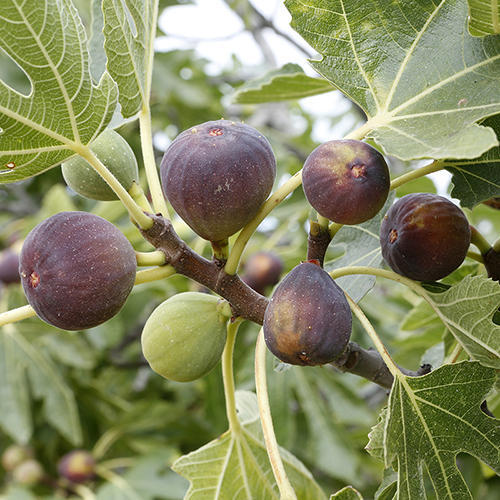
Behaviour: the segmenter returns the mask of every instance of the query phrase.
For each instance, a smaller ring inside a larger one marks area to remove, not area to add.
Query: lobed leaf
[[[49,0],[42,2],[35,0],[1,0],[0,5],[0,47],[27,75],[31,83],[31,92],[27,95],[19,93],[4,82],[0,80],[0,183],[17,181],[40,173],[58,164],[75,153],[79,145],[87,144],[101,132],[109,122],[116,106],[117,93],[115,84],[107,73],[103,74],[98,85],[94,84],[90,76],[86,32],[71,0]]]
[[[289,63],[278,69],[270,71],[261,77],[250,81],[238,88],[233,97],[234,102],[242,104],[254,104],[295,99],[300,99],[305,97],[312,96],[335,90],[331,83],[324,79],[307,76],[299,65]]]
[[[469,29],[471,34],[475,36],[483,36],[500,33],[500,3],[496,0],[468,0],[470,17],[469,20]]]
[[[292,25],[324,58],[310,63],[318,72],[364,109],[368,117],[367,134],[383,147],[386,153],[406,160],[420,158],[475,158],[499,143],[492,129],[474,123],[500,111],[500,36],[476,38],[469,34],[467,26],[467,4],[465,0],[410,0],[403,2],[388,0],[354,0],[348,3],[343,0],[285,0],[292,17]]]

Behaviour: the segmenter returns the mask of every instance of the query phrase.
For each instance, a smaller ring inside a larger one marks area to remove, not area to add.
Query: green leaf
[[[464,160],[460,161],[452,160],[446,160],[444,164],[449,171],[453,174],[452,182],[454,187],[451,193],[453,197],[460,199],[462,205],[471,208],[477,204],[490,198],[500,196],[500,147],[497,146],[491,149],[481,156],[473,160]],[[491,127],[499,137],[500,135],[500,115],[496,115],[483,121],[483,124]]]
[[[241,432],[237,433],[228,432],[199,449],[180,458],[172,466],[173,470],[190,480],[191,485],[186,495],[186,500],[197,498],[233,498],[253,500],[259,498],[274,499],[279,500],[279,493],[272,472],[263,440],[258,411],[256,396],[248,391],[236,391],[239,418],[242,424]],[[286,472],[297,495],[302,500],[320,500],[326,497],[309,472],[300,461],[284,449],[280,449]]]
[[[480,410],[480,405],[496,380],[495,370],[483,366],[475,362],[463,362],[453,365],[446,365],[422,377],[415,378],[398,375],[391,391],[384,429],[383,442],[386,466],[392,465],[398,472],[396,499],[426,499],[423,482],[424,470],[428,473],[437,498],[442,499],[472,498],[462,475],[456,465],[456,455],[460,452],[465,452],[477,457],[500,474],[500,421],[487,416]]]
[[[311,61],[317,71],[365,110],[369,119],[365,127],[371,137],[384,148],[385,152],[403,159],[430,158],[475,158],[499,143],[493,131],[474,122],[500,112],[500,37],[474,38],[468,33],[466,0],[411,0],[395,3],[391,0],[376,0],[372,2],[336,0],[325,2],[321,0],[285,0],[292,17],[292,26],[324,57],[319,61]]]
[[[498,0],[468,0],[470,17],[469,20],[469,29],[471,34],[475,36],[483,36],[500,33],[500,4]]]
[[[117,83],[119,90],[119,101],[121,105],[121,112],[125,118],[130,117],[139,112],[144,104],[149,102],[153,57],[154,49],[153,44],[156,31],[156,21],[158,5],[158,0],[103,0],[102,5],[104,16],[104,22],[105,50],[108,58],[107,69]]]
[[[355,489],[351,486],[346,486],[340,490],[330,496],[330,500],[334,499],[343,500],[363,500],[363,498],[361,494]]]
[[[255,104],[295,99],[300,99],[304,97],[312,96],[335,90],[331,83],[324,79],[307,76],[299,65],[289,63],[279,69],[273,70],[267,73],[261,77],[250,81],[238,88],[233,97],[234,102],[242,104]]]
[[[20,94],[0,80],[0,182],[14,182],[40,173],[60,163],[74,153],[75,148],[88,143],[104,129],[110,120],[116,105],[117,92],[115,84],[106,72],[96,87],[90,78],[86,33],[76,10],[70,0],[25,1],[3,0],[0,4],[0,46],[24,71],[31,81],[32,90],[29,95]]]
[[[486,366],[500,369],[500,326],[493,323],[493,315],[500,305],[500,288],[498,283],[481,276],[467,276],[459,283],[451,287],[443,293],[435,293],[427,292],[429,303],[437,315],[471,357]]]
[[[380,241],[379,235],[381,222],[383,217],[393,202],[395,194],[391,192],[384,206],[375,217],[361,224],[353,226],[343,226],[335,236],[330,245],[340,245],[345,251],[344,255],[337,259],[325,263],[324,267],[327,272],[343,267],[352,266],[366,266],[378,268],[382,267],[384,261],[381,254]],[[357,303],[374,285],[376,280],[374,276],[364,275],[348,275],[335,280],[343,290]]]

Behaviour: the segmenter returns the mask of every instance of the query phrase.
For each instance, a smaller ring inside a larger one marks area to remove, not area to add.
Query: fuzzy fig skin
[[[384,205],[390,189],[390,176],[388,167],[383,156],[375,149],[362,141],[352,140],[333,140],[322,144],[312,151],[304,163],[302,176],[305,195],[312,207],[321,215],[337,223],[352,225],[364,222],[374,217]]]
[[[491,249],[483,255],[483,259],[488,275],[488,277],[496,281],[500,282],[500,253],[493,248],[489,248]]]
[[[164,194],[181,218],[201,237],[214,242],[222,241],[239,230],[254,217],[272,189],[276,173],[276,161],[270,145],[266,138],[251,126],[224,120],[205,122],[181,133],[168,148],[161,163],[161,179]]]
[[[0,282],[7,284],[17,283],[20,282],[19,267],[19,255],[11,250],[6,250],[0,254]]]
[[[295,267],[276,288],[265,312],[263,325],[265,341],[271,352],[282,361],[296,365],[319,365],[331,362],[337,358],[345,351],[350,338],[352,327],[352,318],[351,311],[343,291],[321,267],[311,262],[304,262]]]
[[[76,211],[59,213],[45,220],[34,228],[26,238],[21,252],[19,269],[25,294],[30,304],[41,319],[54,326],[67,330],[79,330],[94,327],[108,320],[120,310],[134,285],[136,270],[136,259],[134,249],[119,229],[105,219],[89,213]]]
[[[424,193],[408,194],[399,200],[389,209],[382,222],[380,236],[383,257],[391,268],[399,274],[418,281],[435,281],[445,277],[460,266],[464,260],[468,250],[471,236],[469,223],[462,210],[447,199],[438,195]]]
[[[245,263],[244,272],[241,278],[245,283],[259,293],[264,294],[267,287],[273,286],[278,283],[282,272],[283,272],[283,262],[279,256],[271,252],[264,251],[260,251],[251,255]]]
[[[95,461],[91,453],[85,450],[73,450],[62,457],[58,463],[58,469],[59,475],[74,483],[83,483],[92,479],[95,475]]]

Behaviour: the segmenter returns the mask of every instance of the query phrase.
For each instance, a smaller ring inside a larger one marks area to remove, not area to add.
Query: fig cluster
[[[349,305],[343,291],[334,281],[317,263],[307,261],[298,265],[286,276],[276,288],[265,312],[263,327],[265,340],[268,348],[279,359],[287,363],[297,365],[319,365],[331,362],[337,358],[345,351],[350,338],[352,327],[352,317]]]
[[[28,235],[21,250],[19,269],[23,288],[28,301],[41,319],[54,326],[67,330],[79,330],[94,327],[108,320],[120,310],[134,285],[136,270],[136,259],[134,250],[129,242],[117,227],[101,217],[85,212],[74,211],[58,213],[37,225]]]
[[[161,163],[161,178],[163,191],[165,196],[182,219],[200,236],[213,242],[223,241],[238,231],[253,218],[271,191],[276,173],[276,161],[269,142],[260,132],[248,125],[225,120],[205,122],[182,132],[171,144],[165,153]]]
[[[226,341],[226,325],[228,317],[224,314],[223,303],[215,296],[198,292],[184,292],[171,297],[158,306],[151,315],[144,326],[141,339],[143,354],[153,370],[166,379],[181,382],[193,381],[203,376],[213,369],[221,357]]]
[[[447,199],[438,195],[426,193],[407,194],[399,200],[389,209],[381,224],[380,239],[383,257],[392,270],[409,278],[420,281],[434,281],[443,278],[459,267],[465,259],[470,243],[471,234],[469,224],[465,215],[460,208]]]
[[[383,206],[388,196],[390,185],[390,179],[389,170],[384,158],[376,149],[361,141],[353,140],[333,140],[322,144],[312,151],[305,161],[302,173],[303,187],[307,199],[311,205],[320,215],[337,223],[350,225],[362,223],[374,217]]]
[[[1,463],[4,469],[12,478],[16,483],[30,486],[39,483],[43,478],[45,474],[42,466],[34,457],[33,451],[30,447],[12,444],[2,453],[1,459]]]

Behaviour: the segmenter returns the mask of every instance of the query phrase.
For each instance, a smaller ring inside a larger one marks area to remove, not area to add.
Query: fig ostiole
[[[143,353],[151,368],[157,373],[167,379],[180,382],[186,382],[195,380],[203,376],[213,369],[220,359],[225,345],[227,333],[226,329],[228,309],[225,302],[212,295],[198,292],[184,292],[171,297],[158,306],[152,313],[144,325],[141,340]]]
[[[352,327],[352,317],[349,305],[343,291],[320,266],[312,262],[304,262],[295,267],[281,282],[276,288],[265,312],[263,325],[265,341],[271,352],[278,358],[287,363],[297,365],[321,365],[334,361],[345,351],[350,338]]]
[[[112,129],[107,129],[94,141],[90,144],[90,148],[97,157],[116,178],[127,191],[131,188],[134,181],[138,181],[139,176],[138,171],[137,161],[133,151],[125,139]],[[117,195],[106,182],[85,159],[80,156],[74,156],[64,162],[61,166],[64,179],[69,187],[82,196],[92,199],[104,201],[118,200]]]
[[[164,194],[180,217],[200,236],[212,242],[222,242],[240,229],[254,217],[272,189],[276,173],[276,161],[271,147],[268,141],[261,133],[251,126],[226,120],[218,120],[200,124],[179,134],[171,144],[165,153],[161,163],[161,181]]]

